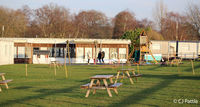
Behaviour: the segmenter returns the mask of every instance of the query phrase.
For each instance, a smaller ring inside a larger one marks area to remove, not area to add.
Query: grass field
[[[3,85],[2,87],[2,92],[0,92],[0,106],[22,107],[33,106],[37,106],[42,107],[46,106],[50,107],[59,106],[71,106],[75,107],[90,106],[99,106],[122,107],[143,106],[141,107],[150,106],[154,107],[161,106],[195,106],[200,107],[200,62],[195,62],[195,75],[192,74],[192,70],[191,65],[188,61],[183,63],[180,68],[180,72],[177,71],[177,67],[160,67],[160,65],[154,65],[140,66],[140,70],[144,77],[138,79],[140,80],[131,86],[129,79],[123,79],[123,85],[118,89],[119,95],[117,95],[112,91],[113,98],[108,97],[106,90],[97,90],[96,94],[94,95],[91,93],[88,98],[85,98],[86,90],[80,89],[80,85],[82,85],[90,82],[89,77],[94,75],[101,74],[111,74],[116,75],[116,69],[109,68],[102,65],[74,65],[68,66],[69,73],[69,77],[67,80],[65,77],[65,73],[63,68],[57,69],[57,74],[58,75],[54,76],[54,69],[49,67],[48,65],[28,65],[28,77],[25,76],[25,64],[6,65],[0,66],[0,72],[6,73],[6,79],[13,79],[13,82],[9,83],[9,88],[7,91]],[[172,102],[177,100],[180,99],[179,102],[186,99],[191,100],[198,100],[198,104],[187,104],[184,100],[182,104]],[[136,66],[132,66],[132,68],[136,68]]]

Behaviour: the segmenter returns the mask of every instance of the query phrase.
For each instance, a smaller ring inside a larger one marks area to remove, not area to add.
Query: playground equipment
[[[128,57],[127,62],[130,63],[129,61],[132,55],[135,53],[135,62],[141,64],[141,61],[144,61],[145,54],[148,54],[146,55],[150,54],[151,55],[153,59],[156,64],[158,63],[154,56],[153,55],[150,49],[150,45],[151,43],[147,35],[144,30],[143,30],[140,35],[139,37],[140,41],[139,45],[134,45],[134,48],[131,52]]]

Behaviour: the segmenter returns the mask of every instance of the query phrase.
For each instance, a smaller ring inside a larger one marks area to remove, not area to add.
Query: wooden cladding
[[[101,48],[99,47],[104,48],[127,48],[128,45],[124,44],[102,44],[100,47],[100,44],[97,44],[97,48]],[[55,44],[37,44],[39,43],[35,44],[37,43],[32,43],[32,47],[55,47]],[[75,44],[77,48],[78,47],[93,47],[94,49],[95,45],[96,44],[77,44],[79,43]],[[24,46],[25,48],[25,43],[15,43],[14,46],[16,47],[20,46]],[[66,47],[66,44],[56,44],[56,47]],[[74,44],[70,44],[70,47],[74,46],[72,45]],[[31,45],[31,43],[28,43],[26,44]]]
[[[97,48],[101,48],[99,47],[104,48],[127,48],[128,45],[124,44],[126,45],[122,44],[102,44],[101,47],[99,43],[97,46]],[[76,47],[93,47],[94,49],[95,45],[96,44],[76,44]]]
[[[34,47],[55,47],[55,46],[56,45],[56,47],[62,47],[66,47],[66,44],[43,44],[33,43],[28,43],[26,44],[30,45],[31,44],[33,48]],[[25,47],[25,45],[26,43],[15,43],[14,44],[15,47],[22,46],[20,47]],[[74,45],[72,44],[70,44],[70,47]]]

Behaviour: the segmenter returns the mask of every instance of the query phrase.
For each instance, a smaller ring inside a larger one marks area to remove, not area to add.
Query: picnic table
[[[94,91],[93,90],[93,94],[95,94],[97,89],[106,89],[109,96],[110,97],[112,97],[112,95],[110,91],[110,89],[113,89],[116,94],[118,94],[117,87],[121,86],[123,84],[121,83],[117,83],[113,84],[113,80],[111,79],[115,76],[111,75],[97,75],[90,77],[90,81],[91,79],[90,83],[86,84],[81,86],[81,88],[86,89],[88,89],[86,93],[86,96],[84,97],[88,97],[92,88]],[[108,84],[107,80],[109,79],[110,83],[111,84]],[[97,81],[96,82],[96,83],[93,82]],[[101,83],[102,82],[104,83]]]
[[[141,75],[142,74],[137,74],[135,73],[135,69],[131,68],[126,68],[128,69],[121,69],[117,71],[117,73],[115,83],[117,83],[118,79],[118,78],[122,78],[122,79],[126,78],[130,78],[129,79],[131,83],[131,84],[135,84],[134,83],[132,79],[133,76],[136,80],[137,82],[137,77],[140,77]],[[132,73],[132,74],[129,73],[133,72]],[[121,72],[122,75],[120,75]]]
[[[9,88],[7,83],[13,81],[11,80],[6,80],[4,75],[6,74],[4,73],[0,73],[0,75],[2,79],[0,82],[0,85],[5,85],[6,87],[7,90]],[[1,87],[0,86],[0,91],[2,91]]]
[[[56,66],[57,68],[61,67],[61,65],[59,61],[50,61],[50,69],[52,65],[53,66]]]

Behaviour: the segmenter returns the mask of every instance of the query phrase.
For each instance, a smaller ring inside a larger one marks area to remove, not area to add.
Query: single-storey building
[[[125,63],[127,59],[129,50],[129,45],[131,42],[130,40],[114,39],[89,39],[61,38],[10,38],[1,38],[0,40],[9,41],[13,41],[13,45],[14,45],[13,49],[9,48],[5,48],[14,54],[12,55],[8,55],[10,56],[14,59],[14,63],[23,63],[44,64],[48,64],[52,61],[59,61],[60,63],[64,63],[65,61],[65,55],[67,55],[67,62],[66,60],[67,64],[69,59],[68,56],[68,52],[66,48],[66,41],[69,41],[69,45],[70,61],[72,63],[87,63],[88,59],[87,55],[88,53],[90,57],[91,55],[90,63],[94,63],[94,62],[97,58],[99,50],[100,51],[104,51],[105,55],[104,59],[105,63],[111,63],[115,61]]]
[[[200,53],[200,42],[198,41],[163,41],[151,40],[152,44],[150,46],[150,50],[151,50],[153,54],[159,54],[163,57],[166,57],[166,59],[169,55],[169,57],[173,57],[177,56],[184,59],[194,59],[199,57]]]

